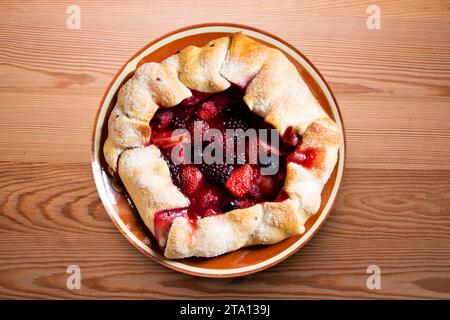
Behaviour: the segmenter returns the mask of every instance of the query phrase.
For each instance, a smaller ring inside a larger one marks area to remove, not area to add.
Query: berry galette
[[[339,129],[322,108],[295,67],[281,51],[264,45],[240,33],[210,41],[205,47],[189,46],[160,63],[146,63],[139,67],[134,74],[120,89],[116,104],[109,117],[107,138],[102,149],[111,174],[118,175],[144,222],[158,242],[165,256],[171,259],[190,257],[211,257],[233,251],[245,246],[276,243],[291,236],[303,233],[306,220],[320,209],[321,193],[334,168],[340,143]]]

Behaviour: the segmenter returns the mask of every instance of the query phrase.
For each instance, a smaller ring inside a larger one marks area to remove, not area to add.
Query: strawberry
[[[204,183],[205,179],[202,173],[196,166],[192,165],[182,165],[179,172],[181,189],[186,195],[191,196],[196,192],[197,192],[202,185]]]
[[[243,196],[250,191],[253,185],[254,171],[250,164],[246,164],[238,168],[233,171],[228,179],[225,184],[225,186],[230,193],[239,198],[245,197]]]

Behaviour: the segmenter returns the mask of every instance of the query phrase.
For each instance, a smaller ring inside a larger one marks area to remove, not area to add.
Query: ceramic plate
[[[110,217],[116,226],[133,245],[150,258],[165,266],[184,273],[207,277],[231,277],[250,274],[271,267],[293,254],[309,241],[325,221],[330,212],[340,185],[343,173],[345,153],[345,139],[342,121],[336,101],[327,83],[310,61],[296,49],[281,39],[264,31],[242,25],[228,24],[206,24],[187,27],[173,32],[151,42],[131,58],[114,77],[105,94],[100,105],[93,130],[92,155],[92,165],[95,182],[101,199]],[[269,46],[275,47],[284,52],[295,65],[323,107],[339,126],[344,139],[339,151],[338,162],[331,176],[322,193],[322,201],[320,211],[309,219],[306,224],[306,230],[304,234],[292,237],[273,245],[248,247],[214,258],[193,258],[178,260],[167,260],[162,254],[151,234],[144,225],[135,209],[125,195],[121,187],[107,172],[107,168],[102,152],[102,147],[107,135],[107,120],[110,112],[115,104],[118,90],[124,82],[132,76],[134,72],[141,64],[152,61],[159,62],[183,48],[189,45],[203,46],[210,40],[239,31]]]

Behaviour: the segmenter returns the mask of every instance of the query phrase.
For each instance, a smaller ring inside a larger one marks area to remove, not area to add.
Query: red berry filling
[[[290,125],[285,131],[282,137],[282,139],[284,142],[293,146],[295,146],[299,143],[301,138],[298,133],[294,132],[293,128]]]
[[[189,140],[189,137],[185,134],[183,133],[175,134],[174,135],[172,131],[159,131],[152,129],[153,130],[151,135],[150,142],[151,143],[156,145],[160,148],[166,149],[170,149],[170,150],[175,146],[185,141]]]
[[[164,236],[175,218],[181,216],[187,218],[194,224],[198,218],[208,217],[236,209],[245,208],[266,201],[280,201],[287,199],[287,195],[280,191],[284,183],[286,162],[291,161],[309,168],[313,166],[316,155],[314,148],[299,152],[295,147],[301,145],[301,137],[289,127],[286,132],[280,140],[278,149],[270,144],[270,135],[267,143],[258,136],[256,145],[246,144],[245,154],[235,154],[234,163],[206,163],[200,154],[201,163],[190,163],[174,164],[171,159],[171,152],[176,145],[191,139],[181,134],[172,137],[173,130],[182,128],[187,129],[194,140],[194,121],[201,121],[196,123],[203,134],[209,129],[217,129],[224,133],[229,129],[259,129],[272,129],[274,128],[249,110],[242,99],[244,92],[241,88],[234,86],[220,94],[206,94],[195,92],[193,96],[183,101],[179,106],[158,110],[150,123],[152,131],[150,143],[157,145],[160,149],[168,164],[173,181],[190,200],[190,207],[160,211],[155,214],[155,237]],[[251,154],[257,155],[260,147],[269,154],[275,154],[280,158],[278,163],[264,163],[260,162],[249,164]],[[279,164],[278,172],[274,175],[261,175],[261,168]],[[224,136],[223,150],[224,158],[231,142],[236,153],[236,139],[228,141]],[[196,151],[190,145],[180,150],[180,157],[186,152],[193,156]]]
[[[319,150],[317,149],[312,148],[308,148],[304,150],[302,150],[298,149],[291,153],[287,158],[287,162],[293,162],[309,169],[311,169],[316,166],[314,165],[317,163],[317,159],[319,155]]]

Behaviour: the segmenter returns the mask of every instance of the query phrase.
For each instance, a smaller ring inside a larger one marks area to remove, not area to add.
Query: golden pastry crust
[[[245,87],[261,69],[273,49],[271,49],[263,45],[240,33],[236,33],[232,35],[228,53],[226,60],[224,63],[221,73],[229,81],[240,86]]]
[[[233,251],[246,246],[260,244],[273,244],[294,235],[304,232],[304,224],[309,216],[299,207],[297,202],[288,199],[283,202],[258,204],[248,208],[235,210],[219,215],[204,218],[197,221],[194,225],[184,218],[179,217],[174,220],[168,238],[164,254],[168,259],[183,258],[194,256],[211,257]]]
[[[149,122],[153,117],[159,107],[172,107],[177,105],[182,101],[192,95],[190,91],[179,79],[175,68],[166,63],[147,63],[138,68],[133,76],[123,85],[119,91],[118,98],[116,105],[111,113],[108,123],[108,136],[103,148],[105,159],[112,173],[117,172],[117,162],[120,155],[124,150],[142,146],[149,141],[150,135],[150,131]]]
[[[175,219],[165,239],[158,239],[166,257],[172,259],[195,256],[212,257],[250,245],[275,243],[293,235],[304,232],[304,225],[309,216],[319,211],[321,192],[336,163],[340,140],[339,130],[335,122],[328,117],[292,63],[280,51],[263,45],[240,33],[227,36],[212,41],[202,48],[190,46],[160,63],[147,63],[137,69],[134,76],[123,85],[119,92],[117,104],[111,114],[108,124],[108,137],[104,145],[104,154],[111,171],[119,174],[138,211],[148,228],[154,234],[154,215],[156,211],[186,207],[190,202],[172,182],[168,167],[155,145],[146,146],[151,134],[149,122],[159,107],[173,107],[192,95],[190,89],[202,92],[219,92],[228,88],[231,83],[246,87],[244,99],[249,109],[261,116],[282,134],[289,127],[303,136],[300,151],[313,148],[319,152],[312,169],[290,162],[287,166],[287,173],[283,189],[289,198],[281,202],[266,202],[244,209],[235,210],[219,215],[200,219],[194,224],[182,216]]]
[[[209,42],[208,44],[200,48],[193,46],[187,47],[176,54],[166,59],[166,62],[171,65],[177,70],[179,78],[188,88],[201,92],[214,93],[226,90],[231,84],[221,75],[221,69],[227,53],[230,40],[227,36]]]

